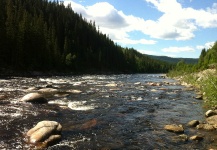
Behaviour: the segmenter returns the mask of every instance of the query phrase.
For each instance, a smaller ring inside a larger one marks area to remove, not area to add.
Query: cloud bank
[[[185,8],[179,3],[175,0],[143,0],[147,3],[152,7],[163,14],[156,20],[145,20],[142,18],[131,15],[125,15],[122,11],[115,9],[112,5],[107,2],[100,2],[95,4],[91,6],[86,6],[86,7],[69,0],[66,1],[64,1],[65,6],[71,3],[72,9],[76,12],[82,14],[86,19],[90,20],[94,20],[99,27],[102,32],[109,35],[115,41],[123,43],[130,42],[131,44],[135,44],[139,43],[144,44],[155,44],[156,42],[151,41],[147,42],[147,39],[141,39],[137,42],[133,42],[129,38],[128,33],[134,31],[139,31],[146,35],[150,36],[152,38],[168,40],[189,40],[195,37],[194,32],[200,28],[212,28],[217,27],[217,3],[214,3],[211,8],[197,10],[190,7]]]

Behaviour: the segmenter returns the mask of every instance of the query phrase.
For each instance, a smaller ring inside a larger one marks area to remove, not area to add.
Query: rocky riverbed
[[[132,75],[95,75],[47,77],[36,77],[32,78],[18,77],[4,78],[0,79],[0,123],[0,149],[36,149],[39,145],[27,142],[26,135],[36,124],[42,121],[47,120],[61,124],[61,134],[58,134],[58,141],[46,148],[49,149],[127,149],[213,149],[217,148],[217,140],[215,124],[210,123],[205,116],[205,110],[202,105],[203,101],[195,98],[196,96],[194,89],[184,87],[174,80],[165,78],[161,75],[141,74],[136,74]],[[24,97],[30,93],[35,93],[39,94],[37,98],[41,102],[30,102]],[[213,130],[206,130],[205,126],[212,124]],[[198,123],[191,125],[188,123],[194,120]],[[59,135],[61,135],[61,140],[59,140]]]

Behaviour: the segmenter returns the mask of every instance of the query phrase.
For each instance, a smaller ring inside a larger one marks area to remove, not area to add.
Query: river
[[[26,132],[40,121],[45,120],[50,120],[59,122],[63,127],[62,136],[62,140],[57,144],[48,148],[50,150],[70,150],[74,149],[78,150],[95,149],[107,150],[108,149],[136,149],[140,150],[165,149],[207,149],[213,144],[210,138],[211,133],[196,130],[187,126],[187,123],[192,120],[204,120],[204,112],[201,101],[194,99],[195,91],[187,90],[173,79],[163,78],[158,74],[123,74],[121,75],[93,75],[71,76],[35,77],[13,77],[0,79],[0,149],[31,149],[25,141],[23,136]],[[199,132],[203,134],[208,134],[204,140],[199,142],[179,139],[179,134],[177,134],[164,130],[164,126],[168,124],[179,124],[183,125],[187,136],[191,136]],[[44,93],[49,102],[48,104],[38,104],[22,103],[18,100],[28,93],[40,91],[45,88],[51,88],[57,90],[50,93]]]

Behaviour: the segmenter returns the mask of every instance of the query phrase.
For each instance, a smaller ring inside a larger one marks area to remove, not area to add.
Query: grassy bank
[[[217,73],[216,69],[207,69],[199,72],[189,73],[184,72],[186,73],[185,74],[178,72],[172,71],[167,75],[171,77],[180,80],[183,84],[187,85],[189,84],[193,86],[200,91],[201,94],[202,92],[204,103],[204,104],[210,107],[215,106],[217,105]]]

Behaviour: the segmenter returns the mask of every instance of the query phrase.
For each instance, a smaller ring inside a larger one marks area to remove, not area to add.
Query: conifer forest
[[[156,73],[167,72],[173,65],[150,57],[139,52],[132,48],[122,47],[112,41],[109,36],[102,33],[96,25],[94,21],[88,21],[79,14],[75,13],[69,4],[67,7],[57,1],[53,2],[45,0],[0,0],[0,68],[23,71],[48,71],[53,70],[61,72],[61,71],[78,72],[121,72],[126,73],[130,72],[137,73]]]

